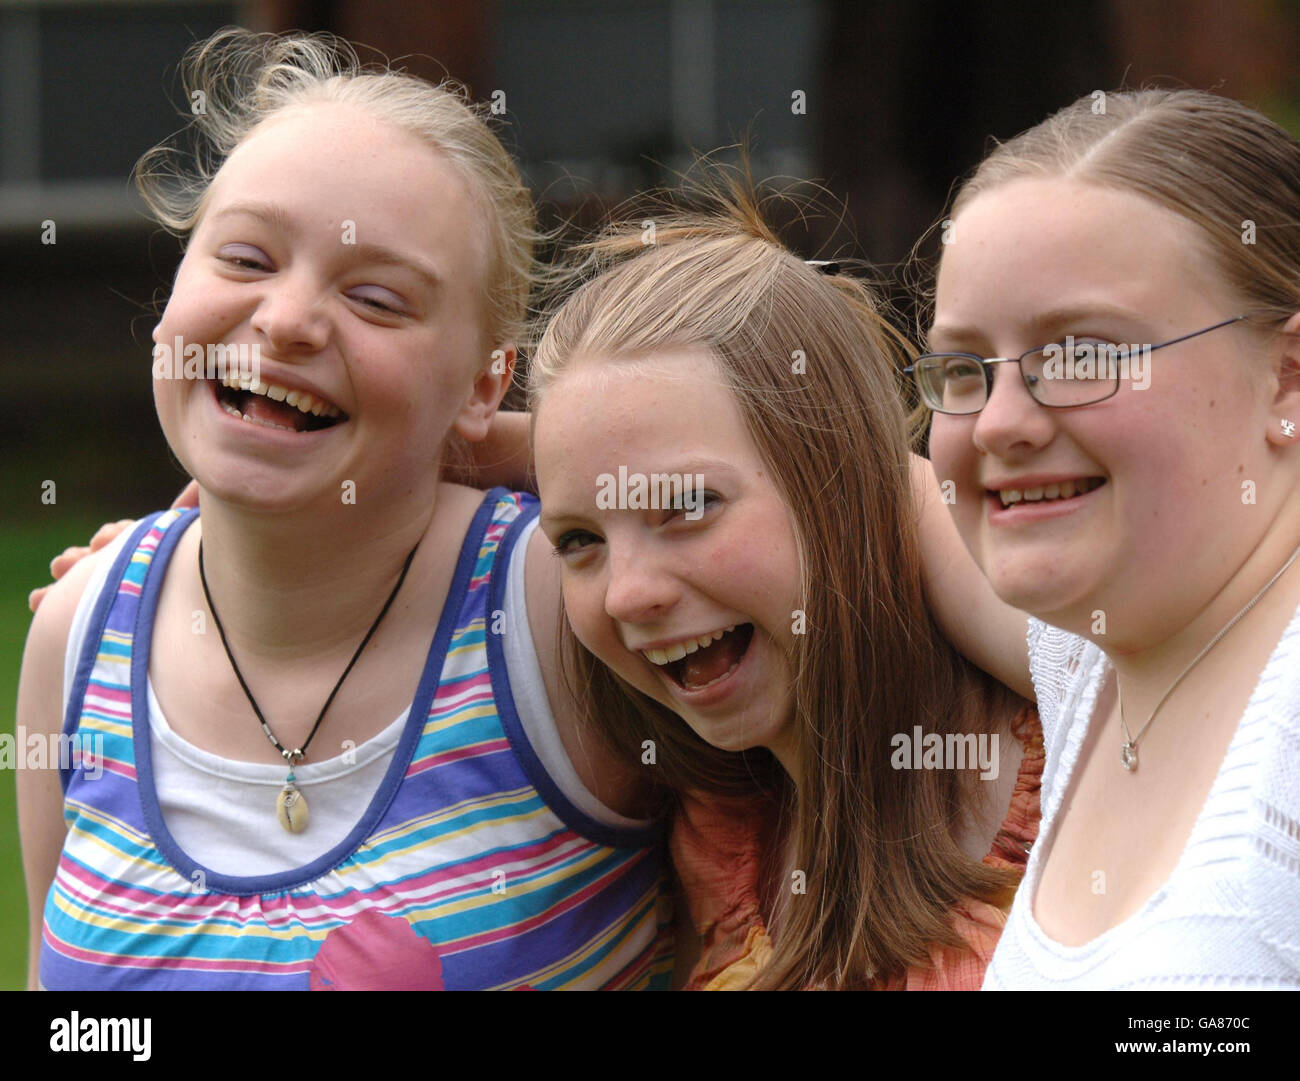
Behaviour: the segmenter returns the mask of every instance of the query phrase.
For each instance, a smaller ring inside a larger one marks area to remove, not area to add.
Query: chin
[[[1058,569],[1034,576],[1017,573],[991,580],[994,590],[1005,603],[1048,623],[1079,634],[1085,634],[1089,631],[1094,611],[1106,608],[1095,591],[1072,582]]]
[[[338,502],[337,488],[328,489],[324,492],[308,492],[286,485],[282,479],[253,470],[238,472],[233,475],[228,469],[211,470],[200,465],[190,470],[205,498],[248,511],[259,511],[269,513],[291,513],[307,509],[315,505],[328,506]]]

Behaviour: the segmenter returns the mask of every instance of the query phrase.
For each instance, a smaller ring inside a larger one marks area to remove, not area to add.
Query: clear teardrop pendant
[[[1136,745],[1130,742],[1126,741],[1122,744],[1121,753],[1121,761],[1124,767],[1127,771],[1132,772],[1136,770],[1138,763],[1138,754]]]

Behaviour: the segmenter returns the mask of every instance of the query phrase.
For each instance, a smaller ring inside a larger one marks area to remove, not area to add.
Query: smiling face
[[[1184,619],[1207,600],[1203,592],[1186,583],[1222,583],[1249,555],[1264,524],[1242,497],[1244,480],[1265,478],[1269,397],[1260,342],[1239,324],[1151,353],[1148,389],[1123,382],[1114,398],[1075,409],[1046,409],[1032,400],[1014,364],[997,364],[989,403],[975,416],[934,415],[930,449],[939,479],[955,481],[954,518],[967,545],[1001,598],[1061,626],[1086,634],[1097,610]],[[930,348],[1005,357],[1072,336],[1152,346],[1243,313],[1242,304],[1219,285],[1193,225],[1142,197],[1060,179],[1028,179],[1009,182],[977,196],[960,212],[940,267]],[[1149,612],[1131,613],[1136,602]]]
[[[679,715],[705,741],[726,751],[768,746],[790,771],[795,752],[792,722],[792,614],[800,588],[798,546],[790,517],[710,353],[694,351],[657,354],[646,359],[579,359],[545,392],[535,416],[535,460],[543,506],[542,529],[560,552],[565,609],[578,638],[600,660],[629,683]],[[667,509],[644,506],[636,492],[639,476],[652,481],[654,474],[698,478],[703,489]]]
[[[412,136],[352,105],[318,104],[288,109],[263,123],[237,147],[214,179],[153,340],[170,348],[176,343],[246,345],[260,348],[260,386],[227,387],[214,380],[155,379],[155,399],[162,427],[178,459],[207,492],[243,505],[292,510],[324,500],[338,506],[341,481],[353,480],[361,499],[375,500],[435,483],[437,454],[453,425],[471,435],[473,403],[496,392],[479,377],[490,351],[483,331],[483,242],[478,210],[462,178],[436,151]]]

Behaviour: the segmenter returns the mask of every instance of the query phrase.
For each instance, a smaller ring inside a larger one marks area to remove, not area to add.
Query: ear
[[[1277,380],[1274,400],[1270,409],[1270,416],[1267,439],[1275,445],[1287,447],[1300,445],[1300,313],[1295,313],[1283,327],[1281,353],[1276,373]]]
[[[512,383],[518,350],[512,341],[499,345],[493,349],[488,363],[477,375],[470,393],[453,424],[454,430],[468,442],[480,442],[486,438],[491,421]]]

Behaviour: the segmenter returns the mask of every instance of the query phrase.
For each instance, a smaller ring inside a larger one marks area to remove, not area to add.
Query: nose
[[[284,270],[265,285],[263,294],[251,321],[252,328],[262,335],[275,353],[279,355],[319,351],[327,343],[329,335],[328,321],[324,306],[323,290],[313,283],[305,273],[295,274]]]
[[[1051,411],[1035,401],[1028,391],[1019,368],[1015,363],[992,364],[993,382],[986,404],[977,417],[972,437],[977,449],[998,457],[1014,456],[1017,450],[1035,449],[1050,441],[1053,429]]]
[[[607,578],[605,588],[605,610],[610,617],[620,623],[632,625],[648,625],[661,621],[680,598],[680,582],[663,553],[652,543],[637,543],[626,538],[607,535]]]

